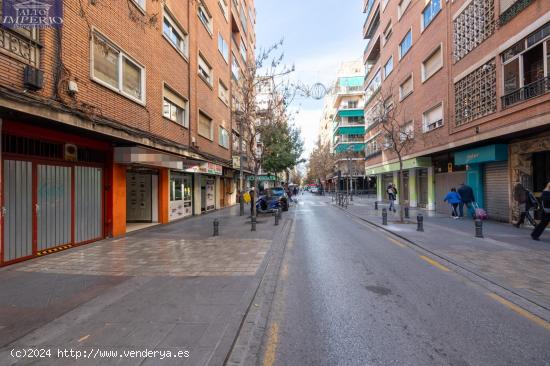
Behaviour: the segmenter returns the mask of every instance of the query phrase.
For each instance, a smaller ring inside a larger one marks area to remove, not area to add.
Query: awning
[[[189,159],[179,156],[140,146],[134,146],[130,147],[115,147],[114,152],[114,162],[118,164],[132,164],[143,165],[153,167],[160,167],[179,170],[184,170],[201,163],[200,161]]]
[[[339,110],[337,114],[341,117],[364,117],[364,110],[362,109],[342,109],[344,110]]]
[[[335,133],[335,135],[364,135],[365,133],[365,127],[363,126],[346,126],[342,127],[338,127]]]
[[[508,160],[508,145],[504,144],[495,144],[458,152],[454,154],[455,165],[459,166],[493,162],[504,161]]]
[[[403,161],[403,169],[428,168],[432,166],[432,162],[430,157],[421,157],[417,158],[410,159]],[[387,164],[374,168],[366,168],[367,175],[375,175],[392,172],[399,171],[399,162],[394,162],[396,163]]]

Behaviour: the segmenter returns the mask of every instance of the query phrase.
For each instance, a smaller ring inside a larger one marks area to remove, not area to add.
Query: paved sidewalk
[[[513,225],[491,221],[485,221],[483,227],[484,239],[475,238],[475,228],[473,219],[455,220],[447,216],[427,212],[423,210],[411,210],[411,219],[405,224],[399,223],[399,213],[389,213],[389,224],[385,228],[440,256],[460,265],[545,308],[550,311],[550,230],[543,234],[539,243],[530,239],[531,228],[516,229]],[[347,207],[347,211],[377,225],[382,226],[381,211],[387,205],[381,204],[378,211],[374,210],[374,199],[358,198]],[[416,212],[423,212],[425,232],[416,232]]]
[[[122,238],[106,240],[0,269],[0,365],[18,364],[63,365],[221,365],[230,350],[243,318],[259,284],[272,250],[283,244],[292,221],[289,213],[285,213],[279,226],[275,227],[273,216],[260,216],[256,232],[251,232],[249,218],[238,216],[238,206],[221,211],[129,234]],[[112,350],[119,352],[118,358],[100,358],[92,359],[58,358],[58,349],[70,349],[83,351]],[[171,351],[174,355],[179,351],[189,351],[189,358],[120,357],[120,351],[141,350]],[[11,350],[29,347],[43,348],[52,350],[52,358],[38,359],[15,359],[10,354]],[[213,221],[217,217],[220,221],[220,237],[212,238]]]

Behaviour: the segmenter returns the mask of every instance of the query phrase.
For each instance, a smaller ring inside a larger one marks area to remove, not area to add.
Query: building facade
[[[383,199],[383,188],[390,182],[399,183],[398,165],[394,150],[385,143],[377,108],[388,109],[388,100],[397,106],[402,129],[413,134],[413,144],[407,149],[404,164],[405,187],[398,187],[404,199],[412,207],[419,206],[446,213],[449,207],[442,201],[446,191],[464,182],[473,187],[477,200],[488,212],[491,218],[502,221],[516,221],[518,212],[517,203],[513,199],[513,187],[519,182],[539,195],[548,179],[548,136],[550,132],[549,57],[550,3],[545,1],[477,0],[415,2],[410,0],[378,1],[366,0],[365,4],[366,20],[363,34],[368,41],[364,56],[367,72],[365,81],[366,99],[366,173],[378,177],[378,199]]]
[[[233,65],[254,58],[254,3],[250,0],[153,1],[149,0],[125,0],[114,2],[85,2],[63,1],[63,27],[40,29],[10,29],[0,25],[0,117],[2,124],[2,252],[0,264],[4,265],[108,237],[122,235],[131,230],[199,214],[235,203],[235,172],[232,159],[232,143],[231,82]]]

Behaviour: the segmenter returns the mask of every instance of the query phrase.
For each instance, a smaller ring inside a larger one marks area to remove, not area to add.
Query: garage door
[[[490,219],[499,221],[508,222],[510,209],[509,204],[508,175],[508,162],[497,162],[484,165],[484,183],[485,207]]]

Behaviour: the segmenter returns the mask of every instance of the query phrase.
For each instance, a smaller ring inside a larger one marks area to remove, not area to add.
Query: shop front
[[[192,199],[196,207],[194,213],[198,215],[215,210],[220,208],[220,196],[219,189],[221,185],[220,179],[223,174],[223,166],[209,162],[202,162],[186,169],[185,172],[189,173],[193,173],[193,177],[195,186],[192,190],[196,196]]]
[[[79,245],[102,239],[108,235],[108,216],[106,187],[110,178],[106,168],[112,153],[110,144],[71,134],[38,127],[14,121],[3,120],[2,129],[2,240],[0,264],[9,264],[22,260],[55,252]]]
[[[472,187],[477,202],[484,207],[491,219],[506,222],[510,221],[510,192],[508,160],[508,145],[504,144],[494,144],[455,153],[454,162],[456,166],[466,166],[466,184]]]
[[[193,198],[192,194],[193,190],[193,176],[190,174],[172,170],[170,172],[169,192],[170,192],[169,220],[172,221],[191,216],[193,215]]]

